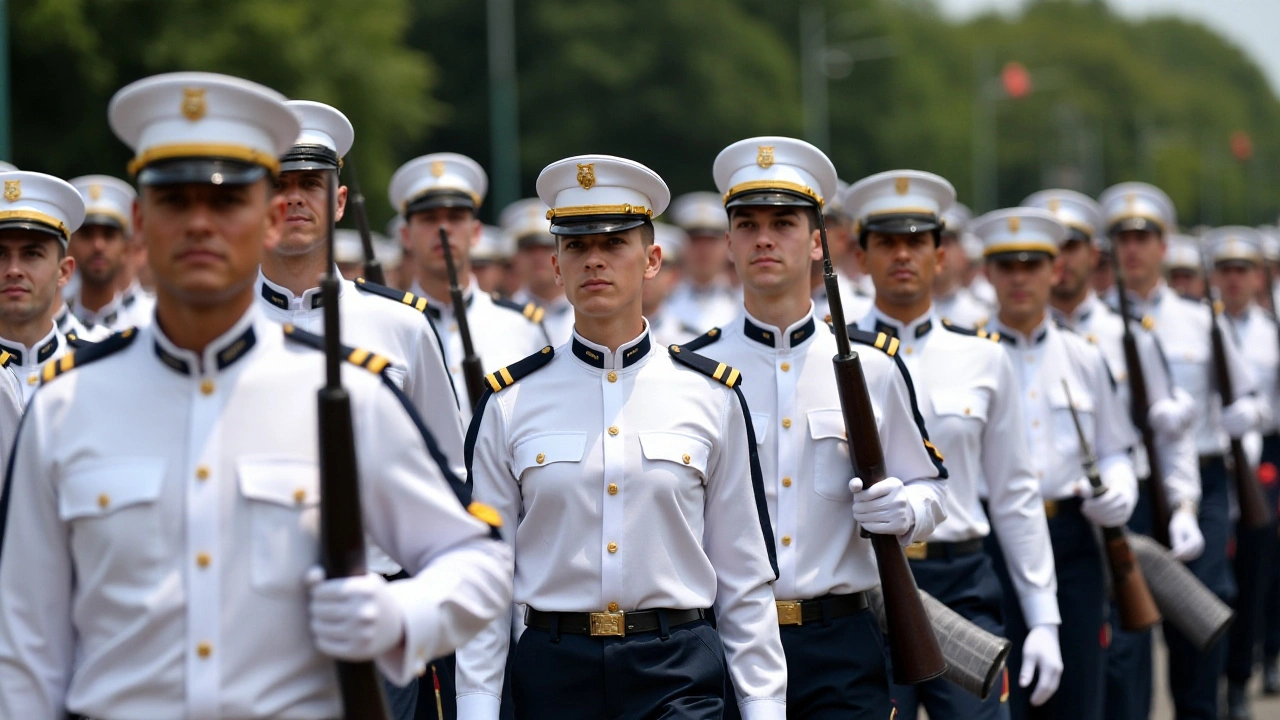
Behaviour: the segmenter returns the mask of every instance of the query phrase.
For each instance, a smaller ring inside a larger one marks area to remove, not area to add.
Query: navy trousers
[[[1163,627],[1169,653],[1169,680],[1177,720],[1219,720],[1218,686],[1225,667],[1227,641],[1221,639],[1204,652],[1198,652],[1176,628],[1166,622]],[[1223,456],[1211,456],[1200,460],[1202,498],[1199,510],[1200,529],[1205,539],[1205,550],[1201,556],[1188,564],[1188,568],[1212,591],[1225,601],[1232,602],[1235,592],[1234,581],[1227,556],[1228,542],[1231,532],[1229,515],[1228,482]]]
[[[1132,633],[1113,627],[1112,640],[1107,652],[1107,663],[1105,697],[1105,720],[1147,720],[1150,716],[1152,696],[1153,660],[1153,635],[1151,630]],[[1151,536],[1153,524],[1151,504],[1147,482],[1140,483],[1139,501],[1127,525],[1132,532]],[[1118,611],[1113,602],[1110,617],[1118,617]]]
[[[1008,663],[1010,694],[1008,706],[1012,720],[1078,720],[1102,717],[1105,668],[1105,645],[1109,639],[1103,561],[1093,528],[1081,513],[1079,501],[1060,502],[1058,511],[1048,522],[1057,574],[1059,606],[1062,620],[1059,634],[1064,670],[1058,690],[1047,703],[1039,707],[1030,706],[1030,693],[1036,682],[1024,690],[1017,683],[1022,663],[1022,646],[1028,632],[995,532],[987,537],[988,552],[1003,586],[1006,636],[1013,644]]]
[[[720,636],[707,621],[699,621],[671,628],[667,634],[647,633],[624,637],[592,637],[551,632],[528,628],[521,637],[514,652],[511,679],[516,720],[567,720],[571,718],[623,720],[720,720],[724,711],[727,668]]]
[[[973,623],[998,636],[1004,635],[1001,583],[986,553],[980,552],[964,556],[911,561],[911,567],[918,586]],[[920,705],[924,706],[931,718],[970,720],[1004,720],[1009,717],[1007,704],[1003,700],[1003,687],[1000,682],[986,700],[981,700],[947,680],[940,678],[918,685],[893,685],[892,690],[898,720],[916,720]]]
[[[1280,528],[1274,529],[1269,538],[1271,561],[1268,565],[1263,579],[1262,626],[1259,632],[1263,659],[1275,663],[1280,653]],[[1280,512],[1280,434],[1272,434],[1263,438],[1263,451],[1258,476],[1272,509]]]

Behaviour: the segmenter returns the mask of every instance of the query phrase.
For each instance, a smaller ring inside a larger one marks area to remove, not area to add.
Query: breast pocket
[[[949,437],[964,438],[980,436],[987,420],[989,408],[989,398],[986,393],[969,390],[963,391],[934,391],[929,399],[934,418],[928,423],[928,429],[935,440]]]
[[[848,484],[853,474],[842,410],[828,409],[810,410],[807,415],[810,435],[814,449],[813,454],[815,491],[821,496],[832,501],[851,502],[852,496]]]
[[[513,470],[517,479],[522,482],[532,477],[536,470],[560,463],[579,463],[583,459],[586,441],[586,433],[546,433],[532,436],[520,442],[515,448],[513,454]]]
[[[73,543],[97,555],[108,550],[133,547],[140,556],[155,557],[147,548],[159,551],[161,544],[161,519],[157,504],[162,491],[166,462],[158,458],[104,458],[75,464],[69,468],[60,489],[58,500],[59,518],[72,527]]]
[[[1074,383],[1070,383],[1071,403],[1068,402],[1067,396],[1060,383],[1050,389],[1047,394],[1052,416],[1052,429],[1055,445],[1064,458],[1072,460],[1082,458],[1082,451],[1075,422],[1077,417],[1085,438],[1092,446],[1096,446],[1096,423],[1095,408],[1092,395],[1082,387]],[[1072,414],[1072,403],[1074,403],[1075,415]]]
[[[707,441],[701,438],[683,433],[654,431],[639,433],[639,439],[645,460],[646,484],[663,474],[678,486],[691,479],[698,484],[705,484],[711,446]]]
[[[307,460],[283,458],[246,458],[236,463],[240,491],[247,504],[251,537],[251,582],[254,589],[267,594],[291,594],[301,590],[306,569],[318,562],[318,507],[320,499],[318,469],[315,463]]]

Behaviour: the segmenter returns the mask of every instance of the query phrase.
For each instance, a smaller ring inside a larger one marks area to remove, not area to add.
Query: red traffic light
[[[1244,161],[1250,159],[1253,154],[1253,144],[1250,135],[1243,131],[1236,131],[1231,135],[1230,142],[1232,155],[1239,161]]]
[[[1032,86],[1030,73],[1020,62],[1012,61],[1004,66],[1001,73],[1002,86],[1008,97],[1015,99],[1023,98],[1030,93]]]

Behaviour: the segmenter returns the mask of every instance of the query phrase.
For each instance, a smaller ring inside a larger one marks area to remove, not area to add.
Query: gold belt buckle
[[[1046,519],[1051,519],[1057,515],[1058,509],[1058,503],[1054,500],[1046,500],[1044,503],[1044,508]]]
[[[908,559],[915,560],[922,560],[927,559],[927,542],[913,542],[904,549],[905,554]]]
[[[612,636],[621,637],[625,636],[624,612],[596,612],[590,613],[590,635],[594,637],[601,636]]]
[[[779,625],[794,625],[798,626],[803,624],[801,603],[797,601],[776,601],[777,612]]]

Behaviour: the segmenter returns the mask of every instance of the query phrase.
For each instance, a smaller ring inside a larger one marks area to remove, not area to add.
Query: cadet
[[[1212,281],[1224,306],[1222,315],[1231,331],[1227,335],[1234,339],[1256,382],[1259,394],[1273,410],[1276,406],[1276,382],[1280,359],[1276,325],[1272,317],[1253,301],[1262,287],[1262,237],[1251,227],[1224,227],[1210,231],[1204,238],[1206,250],[1214,267]],[[1249,720],[1250,716],[1247,688],[1253,670],[1257,641],[1261,638],[1265,615],[1276,613],[1280,608],[1263,606],[1262,602],[1275,559],[1271,553],[1278,531],[1274,520],[1262,528],[1236,527],[1233,564],[1237,591],[1235,606],[1236,615],[1229,630],[1226,675],[1228,680],[1227,717],[1231,720]],[[1246,439],[1260,457],[1256,477],[1266,485],[1275,485],[1275,467],[1280,461],[1280,442],[1273,417],[1269,417],[1258,430],[1265,440],[1251,433]]]
[[[892,709],[882,635],[865,592],[880,585],[870,542],[859,534],[857,524],[872,532],[896,536],[904,545],[928,535],[943,518],[944,476],[915,417],[908,379],[887,354],[874,349],[876,335],[853,333],[867,347],[859,352],[875,407],[890,477],[867,490],[854,478],[831,358],[837,353],[835,337],[815,316],[809,289],[810,268],[821,252],[817,215],[829,194],[836,192],[836,172],[828,157],[809,143],[785,137],[759,137],[736,142],[719,153],[712,171],[728,212],[730,256],[743,283],[744,303],[736,321],[679,347],[682,352],[697,351],[740,370],[749,380],[742,386],[752,413],[781,574],[774,588],[788,668],[788,717],[886,718]]]
[[[473,399],[466,397],[462,341],[450,297],[449,280],[439,233],[442,228],[446,231],[463,298],[473,347],[485,372],[492,372],[539,350],[549,341],[540,324],[543,310],[532,302],[521,305],[476,291],[471,273],[469,256],[472,245],[479,239],[481,223],[475,218],[487,188],[487,179],[481,167],[468,157],[452,153],[437,153],[417,158],[401,166],[390,180],[389,199],[406,221],[401,235],[416,264],[416,280],[410,291],[426,300],[426,309],[441,335],[447,367],[460,396],[463,420],[470,420]]]
[[[366,528],[374,540],[408,568],[413,578],[390,584],[377,574],[326,580],[318,567],[317,389],[324,377],[325,356],[287,338],[254,302],[258,261],[285,228],[285,203],[271,188],[281,157],[298,136],[299,123],[278,93],[245,80],[204,73],[174,73],[140,80],[117,93],[108,108],[112,129],[137,153],[130,165],[142,190],[131,219],[149,250],[158,283],[156,321],[148,328],[129,330],[48,366],[16,445],[7,486],[0,588],[0,717],[53,718],[68,712],[98,718],[337,717],[342,711],[331,659],[374,662],[393,679],[404,683],[424,670],[426,659],[447,653],[497,616],[510,602],[510,554],[459,501],[449,469],[434,459],[434,443],[395,386],[371,371],[351,366],[342,375],[351,399]],[[32,194],[62,188],[31,182]]]
[[[1128,451],[1135,439],[1100,352],[1081,337],[1059,328],[1048,313],[1048,300],[1055,273],[1054,261],[1067,229],[1049,212],[1031,207],[991,212],[975,220],[970,230],[984,242],[988,274],[999,299],[997,317],[987,330],[997,333],[1016,370],[1023,412],[1023,433],[1044,500],[1058,581],[1058,606],[1062,616],[1060,639],[1063,667],[1060,689],[1035,714],[1039,717],[1071,719],[1102,717],[1104,699],[1106,616],[1106,580],[1093,526],[1112,527],[1126,524],[1137,502],[1137,485]],[[1085,438],[1096,457],[1106,492],[1094,497],[1083,472],[1084,452],[1073,424],[1072,406],[1078,414]],[[1007,603],[1006,636],[1016,643],[1009,661],[1010,673],[1019,671],[1024,660],[1017,648],[1029,623],[1015,604]],[[1031,714],[1027,697],[1016,687],[1011,691],[1010,714],[1016,720]],[[1019,540],[992,535],[1001,545]]]
[[[1204,262],[1199,241],[1195,238],[1186,235],[1172,234],[1167,241],[1164,257],[1163,266],[1169,287],[1181,298],[1198,301],[1206,298],[1206,289],[1204,283]]]
[[[1205,544],[1203,553],[1186,565],[1208,588],[1229,602],[1235,591],[1227,558],[1228,539],[1231,533],[1225,454],[1230,437],[1240,437],[1264,424],[1269,408],[1250,396],[1256,387],[1233,342],[1223,343],[1237,400],[1225,410],[1213,389],[1214,369],[1210,346],[1210,310],[1206,305],[1178,297],[1160,276],[1168,238],[1177,226],[1173,202],[1159,189],[1143,183],[1126,183],[1110,188],[1099,198],[1105,225],[1120,263],[1134,313],[1151,318],[1148,323],[1162,346],[1175,384],[1194,402],[1192,432],[1198,454],[1201,496],[1197,514]],[[1163,629],[1169,652],[1169,682],[1178,719],[1218,720],[1218,684],[1225,664],[1226,640],[1222,640],[1204,652],[1198,652],[1178,630],[1166,622]],[[1116,304],[1113,290],[1107,303]]]
[[[481,235],[470,254],[473,275],[478,289],[484,293],[503,295],[503,284],[515,254],[515,241],[505,229],[493,226],[482,225]]]
[[[944,212],[941,233],[941,246],[944,250],[937,262],[937,270],[933,280],[932,293],[933,309],[938,318],[963,329],[976,329],[985,325],[991,316],[990,307],[977,299],[964,283],[966,270],[971,264],[960,240],[973,216],[971,212],[964,204],[956,203]]]
[[[1190,432],[1190,404],[1184,392],[1174,386],[1155,337],[1143,329],[1139,318],[1130,318],[1129,325],[1139,352],[1150,407],[1144,418],[1153,427],[1162,477],[1154,481],[1145,447],[1135,442],[1131,456],[1139,482],[1139,501],[1128,525],[1134,532],[1152,534],[1152,509],[1147,482],[1160,481],[1173,511],[1167,530],[1174,556],[1183,561],[1196,558],[1205,545],[1193,510],[1201,497],[1194,445]],[[1078,192],[1056,189],[1037,192],[1023,201],[1023,206],[1047,209],[1068,229],[1057,259],[1057,277],[1050,291],[1050,310],[1056,322],[1099,346],[1113,378],[1122,406],[1131,412],[1129,371],[1124,352],[1124,321],[1101,301],[1089,283],[1100,254],[1098,239],[1102,232],[1101,209],[1093,199]],[[1110,720],[1145,719],[1150,715],[1152,663],[1151,631],[1129,633],[1114,626],[1107,656],[1106,718]]]
[[[76,261],[67,255],[67,244],[71,233],[78,229],[85,216],[83,200],[73,186],[58,178],[34,172],[13,171],[0,174],[4,184],[4,212],[0,219],[0,263],[4,271],[0,309],[0,350],[11,356],[6,366],[22,381],[24,402],[32,396],[39,384],[41,372],[46,364],[63,356],[70,350],[68,337],[56,327],[54,319],[61,292],[71,275]]]
[[[516,247],[514,262],[521,279],[521,290],[511,298],[518,303],[534,302],[544,310],[542,323],[553,346],[558,346],[568,341],[572,334],[573,312],[562,287],[558,284],[551,260],[555,250],[555,240],[549,229],[546,207],[539,198],[528,198],[509,205],[501,214],[501,226],[514,238]]]
[[[1263,693],[1267,695],[1280,695],[1280,612],[1275,611],[1280,607],[1280,533],[1272,539],[1271,562],[1265,584],[1263,604],[1263,628],[1261,632],[1261,658],[1263,666]],[[1262,463],[1258,469],[1258,475],[1263,484],[1271,507],[1280,507],[1280,460],[1273,459],[1280,449],[1280,430],[1275,426],[1277,409],[1280,405],[1280,397],[1272,401],[1273,426],[1262,438]],[[1274,318],[1275,307],[1280,306],[1276,301],[1276,267],[1280,260],[1280,230],[1274,227],[1263,227],[1258,229],[1263,236],[1263,255],[1267,272],[1263,275],[1271,284],[1263,284],[1261,297],[1256,301],[1268,310],[1270,317]],[[1266,482],[1267,477],[1276,478],[1271,482]]]
[[[738,297],[727,276],[729,262],[724,237],[727,227],[721,198],[717,194],[709,192],[694,192],[677,197],[671,205],[669,221],[684,230],[690,238],[683,252],[682,279],[667,301],[668,309],[683,325],[694,328],[699,332],[727,323],[737,315]]]
[[[738,387],[740,372],[692,353],[656,347],[641,311],[642,284],[660,271],[661,250],[654,246],[651,218],[667,207],[669,192],[659,176],[633,160],[590,154],[553,162],[538,176],[538,194],[552,210],[552,232],[557,235],[556,272],[575,310],[574,339],[558,351],[550,347],[486,377],[492,391],[483,396],[468,434],[469,466],[476,498],[493,505],[504,520],[504,537],[516,547],[517,601],[529,605],[511,676],[516,712],[521,718],[721,718],[728,669],[744,718],[785,717],[786,672],[771,586],[776,574],[749,415]],[[458,717],[469,720],[497,718],[509,627],[501,620],[458,653]],[[707,620],[714,604],[718,631]]]
[[[828,247],[837,277],[841,303],[846,319],[856,319],[866,313],[872,306],[872,295],[863,291],[863,285],[870,282],[855,266],[850,267],[853,256],[852,219],[841,205],[841,199],[849,184],[838,180],[835,195],[826,197],[821,209],[827,232]],[[811,264],[810,275],[811,294],[814,305],[814,316],[820,320],[826,320],[830,313],[830,305],[823,276],[823,263],[820,258]]]
[[[83,196],[86,212],[85,221],[69,240],[68,252],[75,261],[80,280],[76,296],[71,301],[71,312],[86,326],[100,325],[113,331],[151,323],[154,310],[154,299],[142,289],[135,276],[133,263],[136,249],[129,218],[136,193],[128,183],[113,177],[101,175],[89,175],[72,179],[70,183]]]
[[[939,176],[919,171],[900,170],[873,175],[854,184],[844,198],[859,227],[859,255],[864,272],[875,281],[876,307],[857,324],[866,332],[883,332],[897,342],[897,355],[911,372],[916,396],[932,441],[946,459],[948,469],[947,518],[929,537],[906,548],[918,586],[994,635],[1003,635],[1002,586],[989,557],[983,551],[983,540],[994,528],[1006,541],[1000,546],[1029,632],[1023,644],[1019,687],[1028,687],[1038,670],[1038,681],[1030,696],[1034,705],[1043,704],[1055,691],[1063,668],[1059,642],[1059,613],[1053,555],[1039,486],[1022,436],[1022,406],[1013,364],[993,338],[947,322],[931,304],[931,289],[938,287],[936,270],[950,261],[944,256],[961,251],[958,242],[939,239],[949,228],[938,221],[964,216],[947,210],[956,198],[951,184]],[[982,702],[944,679],[939,679],[917,686],[894,686],[894,696],[900,719],[914,719],[921,704],[936,718],[1005,718],[1002,693],[995,692]]]
[[[650,332],[655,342],[664,347],[692,340],[700,334],[698,330],[681,323],[677,317],[667,309],[666,302],[681,278],[683,253],[689,241],[687,234],[679,227],[665,223],[654,222],[655,244],[662,250],[662,271],[655,277],[645,281],[643,286],[642,303],[643,314],[650,324]]]

